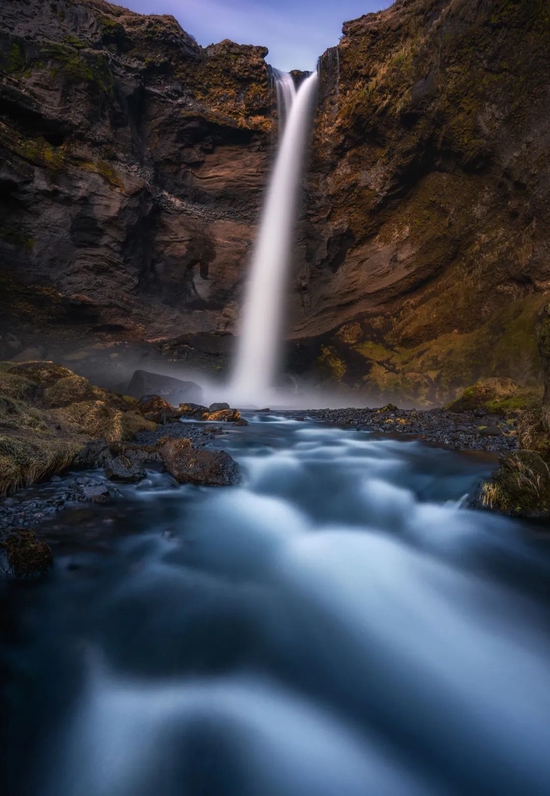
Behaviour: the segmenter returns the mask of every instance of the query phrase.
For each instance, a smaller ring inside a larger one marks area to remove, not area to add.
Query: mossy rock
[[[522,387],[510,378],[491,378],[480,380],[470,387],[466,388],[460,397],[449,404],[447,408],[454,412],[462,412],[478,410],[504,415],[533,406],[540,397],[539,392],[535,389]]]
[[[500,467],[493,477],[482,485],[477,501],[480,507],[515,516],[536,518],[550,515],[550,470],[548,465],[536,451],[522,450],[500,457]]]

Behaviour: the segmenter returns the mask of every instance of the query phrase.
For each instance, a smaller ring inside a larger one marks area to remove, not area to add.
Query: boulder
[[[222,410],[228,410],[231,408],[229,404],[223,402],[220,402],[216,403],[212,403],[208,408],[209,412],[214,412]]]
[[[186,439],[169,439],[163,438],[160,443],[160,453],[167,469],[179,483],[187,483],[208,486],[230,486],[239,482],[240,478],[239,468],[235,461],[224,451],[213,451],[194,448],[190,440]]]
[[[202,419],[206,421],[223,422],[237,422],[241,421],[241,416],[239,411],[235,409],[221,409],[221,410],[205,413]]]
[[[157,395],[148,395],[142,397],[139,401],[137,407],[138,411],[148,420],[158,424],[164,424],[176,420],[179,416],[178,411],[168,402],[163,398]]]
[[[177,409],[178,416],[183,418],[200,420],[204,419],[204,415],[208,415],[208,411],[207,407],[193,403],[181,403]]]
[[[140,399],[144,396],[158,396],[175,405],[184,402],[198,402],[202,399],[203,393],[202,389],[194,382],[181,380],[173,377],[136,369],[126,391],[128,395]]]
[[[110,480],[125,483],[135,483],[145,478],[146,474],[145,470],[136,462],[124,455],[120,455],[110,459],[105,466],[104,470],[106,477]]]

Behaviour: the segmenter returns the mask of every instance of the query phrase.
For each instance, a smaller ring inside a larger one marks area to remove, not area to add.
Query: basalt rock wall
[[[550,290],[550,5],[542,0],[398,0],[388,10],[344,24],[342,42],[323,56],[320,63],[321,91],[293,299],[293,362],[296,373],[314,370],[320,379],[366,388],[372,396],[447,401],[459,388],[487,375],[510,377],[527,384],[539,381],[541,364],[535,338],[536,317]]]
[[[143,16],[98,0],[4,0],[0,6],[0,241],[2,330],[22,339],[24,345],[47,341],[61,349],[88,344],[109,345],[121,340],[144,342],[199,334],[224,335],[236,316],[235,296],[244,273],[273,146],[273,95],[265,48],[224,42],[202,49],[170,16]]]

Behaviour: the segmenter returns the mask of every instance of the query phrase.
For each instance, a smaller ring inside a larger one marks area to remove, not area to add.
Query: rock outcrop
[[[339,384],[382,402],[393,398],[418,404],[449,401],[480,377],[510,378],[522,385],[535,385],[541,368],[533,324],[550,288],[550,8],[538,0],[398,0],[388,9],[345,24],[342,41],[320,59],[320,99],[290,296],[289,362],[292,372],[317,384]],[[159,355],[221,371],[230,351],[246,266],[274,140],[273,96],[264,48],[223,43],[203,49],[171,17],[141,16],[99,0],[10,0],[0,6],[0,317],[0,356],[28,358],[28,346],[46,348],[51,359],[66,354],[70,367],[91,378],[97,362],[115,369],[131,346],[151,346]]]
[[[273,96],[270,74],[265,61],[266,48],[224,42],[202,49],[170,16],[143,16],[99,0],[10,0],[0,6],[0,316],[6,356],[28,344],[46,346],[50,357],[116,341],[157,342],[185,335],[224,335],[236,317],[235,297],[253,235],[271,153]],[[85,372],[86,350],[70,362]]]
[[[69,468],[91,440],[96,439],[112,442],[132,439],[137,432],[156,430],[156,425],[142,416],[135,399],[95,387],[69,370],[50,362],[27,362],[18,364],[0,363],[0,496],[48,478]]]
[[[352,388],[362,387],[375,399],[397,396],[418,402],[450,400],[457,389],[489,375],[514,379],[522,384],[536,383],[541,367],[534,334],[536,316],[550,289],[550,128],[550,6],[535,0],[399,0],[388,9],[345,24],[342,42],[321,59],[321,93],[301,241],[301,257],[293,297],[292,363],[295,373],[319,372],[321,381],[345,383]]]

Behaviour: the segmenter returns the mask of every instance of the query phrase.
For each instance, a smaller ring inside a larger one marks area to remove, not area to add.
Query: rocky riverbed
[[[314,410],[307,413],[308,417],[326,422],[379,433],[390,434],[410,435],[435,444],[447,446],[456,450],[476,450],[497,453],[505,453],[515,450],[518,444],[515,418],[486,413],[483,409],[458,413],[443,409],[435,409],[423,411],[414,409],[402,410],[392,404],[381,408],[366,408],[328,409]]]

